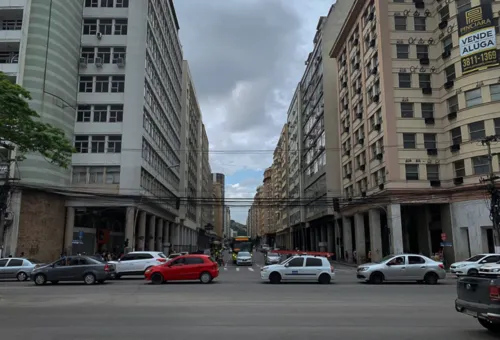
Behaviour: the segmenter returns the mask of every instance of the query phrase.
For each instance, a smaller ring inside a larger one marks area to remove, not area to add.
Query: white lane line
[[[248,270],[253,272],[255,270],[253,268],[249,267]]]
[[[224,270],[227,271],[228,270],[227,267],[224,267]]]
[[[237,267],[236,270],[237,271],[239,271],[241,269]]]

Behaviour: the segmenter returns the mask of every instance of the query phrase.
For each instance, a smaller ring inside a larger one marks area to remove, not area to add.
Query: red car
[[[154,284],[161,284],[167,281],[177,281],[198,280],[202,283],[206,284],[210,282],[219,275],[219,265],[207,255],[202,255],[182,255],[164,264],[152,267],[145,271],[145,279],[152,282]]]

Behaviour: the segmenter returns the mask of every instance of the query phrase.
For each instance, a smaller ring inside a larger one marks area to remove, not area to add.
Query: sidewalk
[[[329,262],[333,262],[331,263],[338,265],[342,265],[351,267],[355,268],[359,266],[358,265],[354,263],[349,263],[344,261],[340,261],[334,260]]]

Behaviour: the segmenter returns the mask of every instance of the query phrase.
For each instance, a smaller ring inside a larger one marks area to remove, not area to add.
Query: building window
[[[79,83],[79,92],[82,93],[91,93],[93,89],[93,77],[91,76],[80,76]]]
[[[500,118],[495,118],[494,121],[495,130],[495,134],[496,136],[500,136]]]
[[[101,7],[106,8],[113,8],[113,0],[101,0]]]
[[[408,59],[409,57],[409,45],[407,44],[398,44],[396,45],[397,57],[399,59]]]
[[[79,122],[90,122],[91,120],[91,106],[89,105],[79,105],[77,109],[77,117],[76,121]]]
[[[471,8],[471,4],[470,0],[456,0],[456,3],[457,13],[459,13],[463,11],[465,11]]]
[[[89,184],[103,184],[104,182],[104,167],[98,167],[92,166],[94,167],[90,167],[89,172]]]
[[[95,19],[84,19],[83,24],[83,35],[96,35],[97,33],[97,20]]]
[[[122,140],[122,136],[118,135],[119,136],[109,136],[108,139],[108,145],[107,152],[110,153],[120,153],[121,151]]]
[[[118,166],[112,166],[114,167],[109,166],[111,167],[106,167],[106,184],[119,184],[120,182],[120,167]]]
[[[465,165],[464,160],[460,160],[453,162],[455,177],[465,177],[466,173],[465,172]]]
[[[453,48],[453,43],[452,36],[450,35],[448,36],[442,40],[442,44],[444,52],[445,51],[451,51]]]
[[[424,147],[427,149],[437,149],[437,138],[435,133],[424,133]]]
[[[440,20],[443,21],[448,20],[450,16],[449,11],[449,6],[447,5],[443,7],[439,10]]]
[[[448,113],[454,113],[458,112],[459,108],[458,103],[458,99],[457,95],[455,95],[447,99]]]
[[[421,110],[422,118],[434,118],[434,103],[421,103]]]
[[[96,7],[94,8],[98,7],[99,0],[85,0],[85,7]]]
[[[94,63],[95,55],[95,49],[92,47],[82,47],[81,52],[81,58],[85,59],[85,60],[87,64],[91,64]]]
[[[129,6],[129,0],[116,0],[116,8],[128,8]]]
[[[95,105],[94,108],[93,122],[107,122],[107,106],[105,105]]]
[[[91,136],[91,153],[105,153],[105,136]]]
[[[97,57],[101,58],[101,63],[105,64],[109,64],[111,61],[111,48],[109,47],[101,47],[97,48]]]
[[[76,135],[75,138],[75,148],[77,153],[88,153],[89,151],[89,136],[87,135]]]
[[[401,108],[401,117],[406,118],[413,118],[414,116],[414,104],[405,102],[400,104]]]
[[[115,19],[114,31],[114,35],[127,35],[128,27],[128,20],[126,19]]]
[[[405,167],[406,180],[419,180],[419,165],[417,164],[406,164]]]
[[[472,157],[472,159],[473,171],[475,175],[481,175],[488,174],[490,173],[490,169],[488,156],[484,155],[486,156],[482,156]]]
[[[126,54],[126,48],[124,47],[114,47],[113,50],[113,63],[115,64],[119,62],[120,58],[124,60],[125,60]]]
[[[399,87],[402,88],[411,88],[411,74],[405,73],[400,73],[398,74],[399,80]]]
[[[403,133],[403,147],[406,149],[416,149],[416,134],[412,133]]]
[[[431,75],[429,74],[419,74],[419,87],[422,88],[431,88]]]
[[[452,143],[454,145],[458,145],[462,143],[461,127],[457,127],[453,129],[450,132]]]
[[[99,32],[103,34],[104,35],[112,35],[113,25],[113,20],[111,19],[99,19]]]
[[[75,184],[83,184],[87,183],[87,168],[85,167],[77,166],[73,166],[72,177],[72,183]]]
[[[417,17],[415,15],[414,20],[414,30],[417,31],[426,31],[426,18],[425,16]]]
[[[470,139],[470,141],[480,140],[486,137],[484,122],[485,121],[479,121],[472,123],[468,124]]]
[[[125,88],[125,76],[121,75],[119,76],[112,76],[111,85],[111,92],[114,93],[123,93]]]
[[[96,76],[95,92],[98,93],[108,93],[109,91],[109,76]]]
[[[406,31],[406,17],[402,16],[396,16],[394,17],[395,21],[395,30],[398,31]]]
[[[123,105],[111,105],[110,107],[109,122],[111,123],[118,122],[122,122],[123,120]]]
[[[417,58],[419,59],[428,58],[428,46],[426,45],[417,45],[416,48],[417,54]]]
[[[494,101],[500,101],[500,85],[496,84],[494,85],[490,85],[490,92],[491,100]]]
[[[437,181],[440,179],[439,172],[439,165],[437,164],[428,164],[426,165],[427,179],[430,181]]]
[[[445,74],[447,83],[448,81],[452,81],[456,79],[455,66],[455,64],[453,64],[445,68]]]
[[[482,89],[479,88],[471,90],[465,92],[466,106],[466,107],[470,107],[478,105],[482,103],[482,97],[481,90]]]

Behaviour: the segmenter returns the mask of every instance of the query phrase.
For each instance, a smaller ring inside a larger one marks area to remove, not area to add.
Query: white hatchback
[[[500,254],[487,253],[489,254],[482,254],[476,255],[466,260],[454,263],[450,267],[451,273],[457,276],[478,274],[481,267],[487,264],[493,264],[500,261]]]
[[[151,267],[162,264],[167,262],[167,257],[162,252],[146,251],[135,251],[127,254],[117,261],[112,261],[108,262],[115,265],[116,270],[115,278],[119,278],[126,275],[144,275],[145,271]]]
[[[286,281],[300,282],[315,281],[324,284],[329,284],[335,277],[334,267],[330,263],[326,257],[322,257],[309,255],[300,255],[291,257],[280,264],[278,264],[267,266],[261,268],[261,279],[264,281],[268,281],[273,284],[277,284]]]

